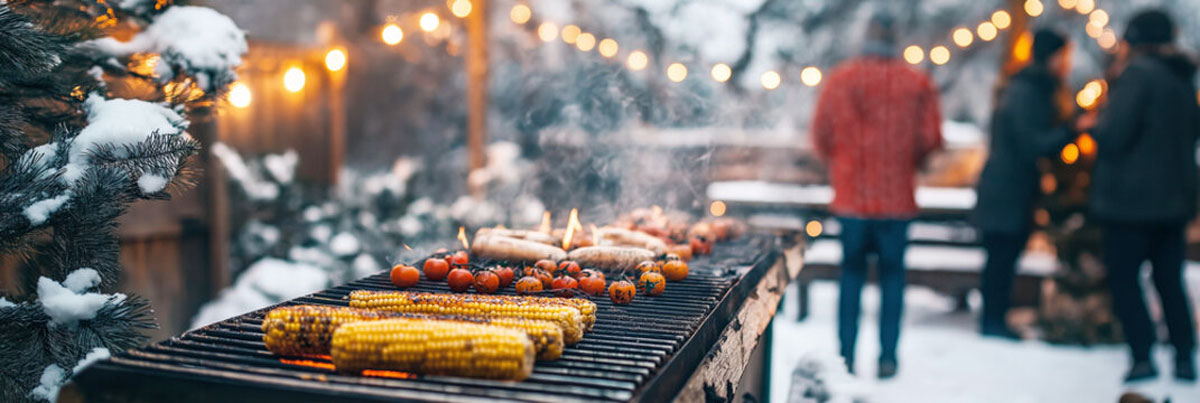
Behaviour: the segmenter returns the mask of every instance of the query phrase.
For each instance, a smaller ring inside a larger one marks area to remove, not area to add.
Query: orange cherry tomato
[[[666,279],[659,272],[645,272],[639,277],[638,284],[638,288],[641,293],[653,296],[661,295],[665,290]]]
[[[500,277],[495,273],[491,271],[484,271],[475,276],[473,286],[477,293],[486,294],[491,294],[496,292],[500,286]]]
[[[575,279],[571,277],[563,275],[555,278],[551,284],[551,290],[558,290],[560,291],[556,294],[561,297],[568,298],[574,296],[573,290],[579,289],[579,282]]]
[[[393,284],[398,287],[403,288],[411,287],[417,284],[420,278],[420,272],[414,267],[402,264],[398,264],[392,268],[390,275],[390,279]]]
[[[597,296],[603,293],[606,287],[605,281],[603,277],[585,276],[581,276],[578,281],[579,283],[579,288],[586,293],[590,295]]]
[[[636,295],[636,290],[634,286],[631,282],[624,280],[620,280],[612,283],[608,289],[609,296],[613,303],[618,304],[630,304]]]
[[[552,276],[555,276],[558,270],[558,266],[555,262],[546,259],[542,259],[535,262],[534,267],[543,271],[544,271]]]
[[[582,272],[582,268],[574,261],[567,260],[561,262],[558,266],[558,270],[560,274],[570,276],[578,279]]]
[[[464,251],[458,251],[453,254],[447,257],[448,262],[455,267],[466,267],[469,263],[469,255]]]
[[[671,281],[680,281],[685,279],[689,273],[689,268],[687,263],[681,260],[674,261],[669,261],[664,264],[662,273],[664,277]]]
[[[474,281],[474,277],[471,272],[465,269],[454,269],[449,272],[447,280],[450,289],[455,292],[465,292],[471,286]]]
[[[511,267],[504,266],[500,266],[491,270],[493,272],[498,276],[499,280],[499,288],[506,288],[513,283],[515,275]]]
[[[541,281],[533,276],[526,276],[517,281],[515,285],[516,293],[521,295],[537,293],[544,289]]]
[[[659,265],[652,261],[644,261],[639,263],[636,267],[636,269],[639,273],[656,272],[661,272]]]
[[[434,281],[440,281],[446,278],[447,274],[449,271],[449,265],[445,260],[441,259],[430,258],[425,261],[423,268],[424,273],[427,278]]]

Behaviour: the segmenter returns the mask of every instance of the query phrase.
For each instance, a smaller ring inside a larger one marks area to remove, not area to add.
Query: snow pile
[[[70,198],[70,194],[63,194],[58,196],[41,200],[33,203],[23,210],[23,214],[30,222],[34,226],[42,225],[50,216],[61,208]]]
[[[360,244],[357,238],[353,234],[346,232],[340,232],[329,241],[330,250],[334,253],[340,256],[346,256],[353,255],[359,252],[360,248]]]
[[[16,304],[10,301],[3,297],[0,297],[0,309],[17,306],[16,305]]]
[[[280,191],[277,185],[254,174],[243,158],[234,150],[223,143],[217,142],[210,147],[210,151],[215,155],[225,168],[231,179],[235,181],[249,198],[253,200],[275,200],[279,195]]]
[[[100,146],[111,146],[116,157],[125,156],[126,152],[123,146],[131,146],[146,140],[155,133],[162,135],[180,135],[188,125],[187,121],[174,111],[158,104],[138,100],[120,99],[105,99],[99,95],[92,93],[85,102],[84,107],[87,112],[88,124],[71,143],[69,160],[62,177],[69,183],[74,183],[83,175],[90,163],[90,153]]]
[[[329,286],[331,282],[329,276],[324,270],[307,264],[295,263],[273,258],[265,258],[253,264],[240,275],[233,286],[223,291],[218,298],[204,305],[193,320],[192,327],[196,328],[202,326],[256,309],[264,307],[321,290]]]
[[[163,176],[156,174],[143,174],[137,181],[139,188],[143,194],[151,194],[160,192],[165,189],[166,185],[169,183],[169,179]]]
[[[192,6],[176,6],[169,8],[159,16],[143,31],[134,36],[129,42],[121,42],[109,37],[89,41],[84,44],[112,56],[121,57],[137,53],[159,53],[164,63],[160,63],[156,72],[162,82],[171,80],[175,74],[165,66],[175,67],[195,77],[198,86],[206,92],[222,87],[237,78],[232,71],[241,64],[241,57],[248,49],[244,34],[230,18],[209,8]]]
[[[263,157],[263,164],[267,172],[269,172],[275,180],[281,183],[289,183],[294,179],[295,169],[298,163],[298,153],[294,150],[288,150],[282,154],[271,154]]]
[[[365,253],[361,253],[356,257],[352,263],[352,268],[354,277],[361,278],[378,273],[382,268],[376,259],[369,254]]]
[[[72,374],[77,374],[87,367],[96,362],[111,357],[111,353],[107,348],[101,347],[96,347],[86,354],[85,357],[80,360],[72,370]]]
[[[50,326],[74,326],[81,320],[89,320],[95,317],[98,310],[108,303],[119,303],[124,300],[125,296],[119,293],[110,295],[86,291],[99,283],[99,275],[94,269],[85,268],[74,271],[61,284],[45,277],[39,278],[37,285],[37,293],[41,304],[50,321]]]
[[[65,382],[67,375],[66,370],[53,363],[45,368],[40,379],[40,384],[35,387],[30,393],[32,397],[49,401],[51,403],[56,402],[59,390],[63,382]]]

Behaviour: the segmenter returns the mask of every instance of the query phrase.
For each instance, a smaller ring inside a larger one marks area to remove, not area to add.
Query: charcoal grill
[[[652,298],[640,296],[630,305],[614,305],[606,298],[592,298],[599,305],[596,326],[580,343],[568,347],[559,361],[538,362],[531,377],[520,383],[377,371],[368,375],[348,375],[335,372],[327,359],[276,356],[266,350],[261,340],[260,322],[269,307],[200,328],[162,342],[131,350],[97,363],[78,375],[64,391],[64,397],[95,401],[533,401],[546,402],[587,401],[667,401],[679,396],[686,385],[725,392],[727,385],[693,380],[704,367],[732,377],[730,386],[738,382],[742,370],[730,371],[710,363],[727,354],[745,360],[734,348],[719,354],[728,332],[742,332],[747,320],[739,315],[747,301],[764,299],[763,291],[776,295],[767,312],[752,312],[753,316],[770,318],[784,286],[795,274],[783,264],[781,240],[775,237],[751,236],[716,246],[714,254],[691,262],[692,274],[684,281],[670,284],[666,294]],[[347,294],[356,289],[384,290],[395,289],[383,273],[280,304],[319,304],[345,306]],[[416,291],[450,292],[444,283],[420,282]],[[754,325],[758,337],[764,332],[766,323]]]

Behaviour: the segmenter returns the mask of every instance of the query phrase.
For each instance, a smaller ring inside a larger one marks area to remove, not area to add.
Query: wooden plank
[[[802,244],[798,243],[784,250],[784,258],[771,267],[730,324],[723,331],[718,342],[701,363],[674,400],[681,402],[708,401],[711,396],[730,401],[739,394],[734,386],[739,384],[756,348],[762,340],[767,327],[773,318],[789,282],[799,274],[802,264]]]

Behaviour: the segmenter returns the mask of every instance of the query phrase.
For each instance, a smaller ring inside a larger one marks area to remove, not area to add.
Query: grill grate
[[[162,342],[122,353],[107,361],[97,363],[75,379],[86,396],[124,400],[183,400],[212,401],[219,397],[236,400],[327,400],[333,398],[380,400],[496,401],[501,400],[553,402],[576,401],[654,399],[675,394],[728,321],[728,312],[736,312],[729,294],[738,294],[735,286],[746,273],[763,272],[776,258],[762,238],[749,237],[716,247],[714,255],[691,262],[692,273],[685,281],[668,284],[668,292],[656,298],[639,295],[631,305],[614,305],[605,296],[590,299],[599,305],[596,326],[580,343],[566,348],[560,360],[536,363],[532,376],[521,383],[376,371],[369,376],[338,374],[327,359],[276,356],[264,348],[260,326],[268,307],[204,327]],[[345,298],[353,289],[395,290],[385,272],[281,304],[347,305]],[[413,291],[450,292],[445,283],[422,281]]]

